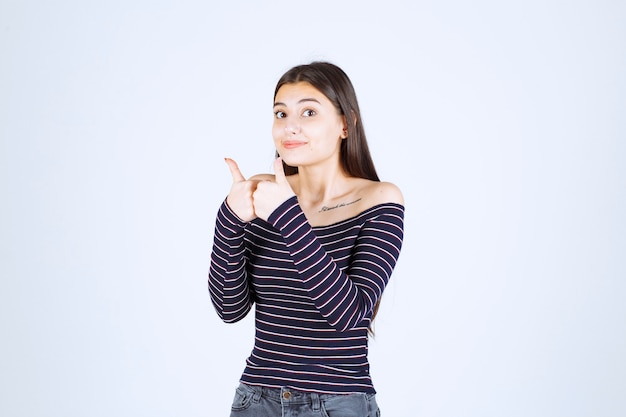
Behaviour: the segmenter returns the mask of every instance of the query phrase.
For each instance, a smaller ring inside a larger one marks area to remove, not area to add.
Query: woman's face
[[[276,95],[274,105],[274,121],[272,131],[275,145],[278,153],[289,166],[301,167],[330,162],[338,163],[338,159],[341,140],[347,136],[345,119],[326,96],[307,82],[298,82],[281,86]]]

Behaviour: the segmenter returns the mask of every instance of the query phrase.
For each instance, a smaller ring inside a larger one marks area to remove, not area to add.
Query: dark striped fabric
[[[373,308],[387,284],[400,252],[403,236],[404,207],[391,203],[375,206],[354,217],[329,226],[311,228],[296,198],[285,201],[266,221],[256,219],[249,223],[242,223],[225,202],[220,208],[217,217],[209,277],[209,289],[212,302],[222,320],[232,323],[242,319],[256,302],[256,334],[254,347],[241,378],[243,383],[277,388],[285,386],[304,391],[323,393],[375,393],[370,376],[367,356],[369,327]]]

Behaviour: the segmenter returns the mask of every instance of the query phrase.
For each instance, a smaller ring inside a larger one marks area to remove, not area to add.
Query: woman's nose
[[[293,121],[288,121],[285,126],[285,129],[287,133],[293,135],[299,132],[300,128],[299,124],[297,122]]]

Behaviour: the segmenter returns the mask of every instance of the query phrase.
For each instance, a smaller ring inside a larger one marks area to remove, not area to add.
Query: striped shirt
[[[292,197],[275,210],[266,221],[257,219],[245,224],[233,213],[224,201],[217,216],[209,276],[209,290],[214,307],[222,320],[229,323],[242,319],[255,303],[255,344],[240,381],[248,384],[278,388],[285,386],[304,391],[323,393],[375,393],[370,376],[367,356],[369,327],[374,306],[381,296],[399,256],[402,243],[404,210],[402,205],[391,203],[376,205],[353,217],[328,226],[311,227],[296,198]]]

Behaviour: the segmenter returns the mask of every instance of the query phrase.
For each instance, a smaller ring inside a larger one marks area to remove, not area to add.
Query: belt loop
[[[320,410],[320,398],[318,394],[316,393],[311,393],[312,407],[313,410],[316,411]]]
[[[263,389],[262,387],[255,386],[253,387],[254,391],[254,394],[252,398],[255,403],[258,403],[260,400],[262,395]]]

